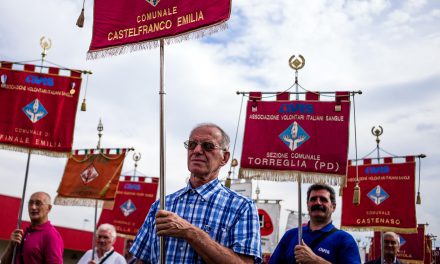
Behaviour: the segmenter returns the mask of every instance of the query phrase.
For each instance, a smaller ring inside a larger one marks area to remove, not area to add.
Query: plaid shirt
[[[261,263],[261,249],[259,219],[256,207],[252,200],[234,192],[222,185],[217,178],[216,179],[194,190],[189,184],[184,188],[170,195],[167,195],[165,199],[165,206],[166,210],[173,212],[209,234],[211,238],[220,244],[233,250],[234,252],[254,257],[255,263]],[[156,235],[155,216],[159,206],[159,201],[156,201],[152,206],[130,250],[135,257],[147,263],[159,263],[160,255],[159,237]],[[171,237],[165,237],[165,245],[166,263],[205,263],[202,259],[191,247],[185,240]]]

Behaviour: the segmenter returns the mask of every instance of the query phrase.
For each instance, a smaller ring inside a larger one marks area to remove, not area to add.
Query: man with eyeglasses
[[[402,264],[404,263],[399,260],[398,260],[396,256],[399,251],[400,247],[400,238],[396,233],[392,232],[386,232],[383,234],[384,238],[384,264]],[[378,259],[366,262],[365,264],[380,264],[381,262],[381,258],[378,258]]]
[[[31,223],[24,233],[22,229],[17,229],[13,231],[10,237],[10,241],[1,259],[1,263],[12,263],[14,247],[16,247],[15,263],[26,264],[46,263],[53,264],[63,263],[63,256],[64,246],[63,241],[59,233],[48,219],[48,215],[52,207],[50,195],[44,192],[37,192],[32,194],[28,203],[28,211]]]
[[[222,185],[218,179],[219,171],[227,162],[230,156],[228,135],[217,125],[208,123],[196,126],[192,131],[189,138],[184,144],[187,149],[187,166],[190,173],[189,183],[186,187],[165,197],[165,210],[158,210],[159,200],[153,204],[130,250],[137,259],[136,263],[158,263],[160,256],[159,236],[163,236],[165,241],[165,263],[261,263],[261,247],[259,221],[256,207],[252,200],[236,193]]]

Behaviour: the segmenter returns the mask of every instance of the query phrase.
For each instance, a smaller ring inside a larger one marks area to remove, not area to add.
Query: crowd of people
[[[78,262],[79,264],[130,263],[159,263],[161,258],[160,253],[160,237],[164,238],[164,263],[262,263],[262,257],[260,235],[260,226],[257,208],[253,200],[236,193],[223,185],[218,178],[221,167],[227,163],[230,157],[229,146],[230,139],[223,129],[213,123],[203,123],[193,129],[184,145],[187,150],[187,165],[190,175],[189,183],[183,188],[165,197],[165,208],[161,211],[158,200],[152,205],[144,222],[133,243],[128,245],[125,257],[115,251],[113,247],[116,239],[116,228],[109,224],[100,224],[95,234],[95,247],[87,251]],[[307,207],[310,218],[309,223],[302,227],[302,240],[298,242],[298,227],[285,232],[268,263],[336,263],[353,264],[362,263],[356,242],[350,234],[335,227],[332,223],[332,215],[336,207],[335,191],[330,186],[323,184],[312,184],[307,191]],[[63,239],[47,218],[52,207],[50,195],[44,192],[36,192],[29,198],[28,209],[31,224],[26,230],[16,229],[11,234],[9,243],[2,255],[1,262],[18,264],[25,263],[63,263]],[[401,263],[395,258],[399,248],[399,239],[395,233],[387,232],[385,236],[385,263]],[[381,263],[380,260],[367,263]]]

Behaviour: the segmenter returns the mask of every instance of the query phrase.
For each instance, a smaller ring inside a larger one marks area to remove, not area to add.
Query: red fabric
[[[425,253],[425,232],[424,225],[419,225],[417,228],[417,233],[407,234],[397,233],[400,237],[401,244],[400,249],[396,257],[401,260],[416,261],[423,262]],[[381,243],[380,232],[374,232],[374,250],[375,254],[372,259],[380,258],[381,252]]]
[[[48,74],[53,74],[58,75],[59,74],[59,70],[61,69],[54,67],[50,67],[48,71],[50,73]]]
[[[345,176],[347,163],[350,102],[342,102],[342,111],[338,112],[334,111],[335,102],[316,102],[304,101],[274,102],[260,101],[254,102],[248,101],[242,154],[241,159],[241,168],[272,170],[282,170],[324,173]],[[299,129],[296,138],[292,132],[294,125]]]
[[[320,96],[319,92],[306,92],[306,100],[309,101],[315,101],[319,100]]]
[[[94,20],[92,40],[89,51],[99,50],[105,48],[171,37],[205,28],[227,21],[230,16],[231,4],[231,0],[214,0],[202,1],[180,0],[137,0],[133,1],[117,0],[95,0],[94,9]],[[154,2],[158,2],[155,7]]]
[[[31,71],[31,72],[35,71],[35,65],[27,64],[24,65],[24,70],[27,71]]]
[[[424,264],[431,264],[432,262],[433,257],[432,246],[432,242],[429,237],[425,235],[425,249],[424,260]]]
[[[384,158],[384,163],[392,163],[393,162],[393,158],[391,157],[386,157],[388,158]]]
[[[59,196],[65,197],[107,200],[113,200],[119,182],[119,178],[125,157],[125,154],[115,154],[107,155],[98,154],[94,155],[73,155],[68,159],[63,176],[62,180],[57,191]],[[104,193],[106,194],[100,193],[108,187],[108,190]]]
[[[341,226],[355,228],[367,228],[373,230],[380,230],[385,228],[390,231],[402,232],[404,230],[410,231],[416,229],[415,192],[415,162],[409,162],[411,163],[377,164],[358,165],[359,184],[361,191],[361,196],[360,205],[353,205],[353,191],[356,179],[356,166],[348,166],[347,185],[343,190]],[[380,194],[376,195],[376,191],[380,191]]]
[[[81,78],[46,74],[43,73],[13,70],[2,67],[0,70],[0,75],[5,82],[5,87],[0,89],[0,144],[11,145],[33,149],[65,153],[72,151],[73,136],[78,99],[80,92]],[[76,91],[73,96],[69,92],[73,83]]]
[[[136,235],[141,227],[152,204],[156,199],[158,184],[153,182],[149,183],[144,182],[122,181],[119,184],[115,199],[113,210],[104,209],[100,217],[98,225],[104,223],[109,223],[114,225],[119,234]],[[133,207],[127,207],[127,202],[130,200]],[[131,212],[126,210],[132,208]]]
[[[0,206],[3,210],[0,210],[0,218],[2,221],[2,226],[0,229],[0,239],[5,240],[9,240],[11,232],[17,228],[17,224],[20,205],[20,198],[3,195],[0,194]],[[61,236],[63,240],[65,249],[80,251],[84,252],[91,248],[92,238],[92,232],[74,229],[65,227],[55,226]],[[123,254],[124,239],[122,237],[118,237],[114,245],[115,250],[120,253]],[[30,224],[28,221],[22,221],[22,229],[26,229]],[[25,215],[28,212],[24,212]],[[50,219],[50,213],[49,216]]]
[[[279,100],[284,100],[288,101],[290,99],[290,95],[289,92],[281,92],[276,95],[276,100],[281,101]]]

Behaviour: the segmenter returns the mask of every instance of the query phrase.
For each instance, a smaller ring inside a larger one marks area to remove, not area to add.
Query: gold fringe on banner
[[[133,52],[141,50],[151,49],[159,47],[160,42],[158,38],[153,40],[148,40],[143,42],[135,43],[131,43],[124,45],[106,48],[98,50],[93,50],[88,52],[86,60],[92,60],[115,56]],[[178,43],[188,40],[197,39],[225,30],[228,28],[227,22],[222,22],[220,23],[203,29],[199,29],[181,34],[181,35],[164,38],[166,45]]]
[[[96,201],[98,201],[97,205],[99,206],[97,207],[103,207],[103,205],[104,201],[100,200],[81,198],[74,198],[61,196],[57,195],[54,201],[55,206],[56,205],[71,206],[80,206],[91,207],[95,207]]]
[[[52,157],[63,158],[70,157],[68,156],[72,153],[70,152],[56,152],[47,150],[35,149],[31,149],[31,154],[35,154],[40,155]],[[27,153],[29,152],[29,148],[22,147],[9,145],[1,144],[0,145],[0,149],[2,149],[12,151]]]
[[[411,260],[399,258],[399,260],[405,261],[403,262],[406,264],[424,264],[424,261],[416,260]]]
[[[303,172],[287,170],[276,170],[256,169],[240,168],[238,178],[243,179],[254,179],[272,181],[280,181],[278,182],[287,181],[298,181],[299,176],[301,173],[301,178],[303,183],[324,183],[329,185],[338,186],[345,184],[346,180],[344,175],[339,175],[319,173]]]
[[[356,231],[360,232],[375,231],[379,231],[385,232],[390,231],[392,232],[409,234],[418,233],[417,228],[405,228],[389,227],[385,227],[369,226],[365,227],[345,226],[341,226],[341,229],[348,231]]]

